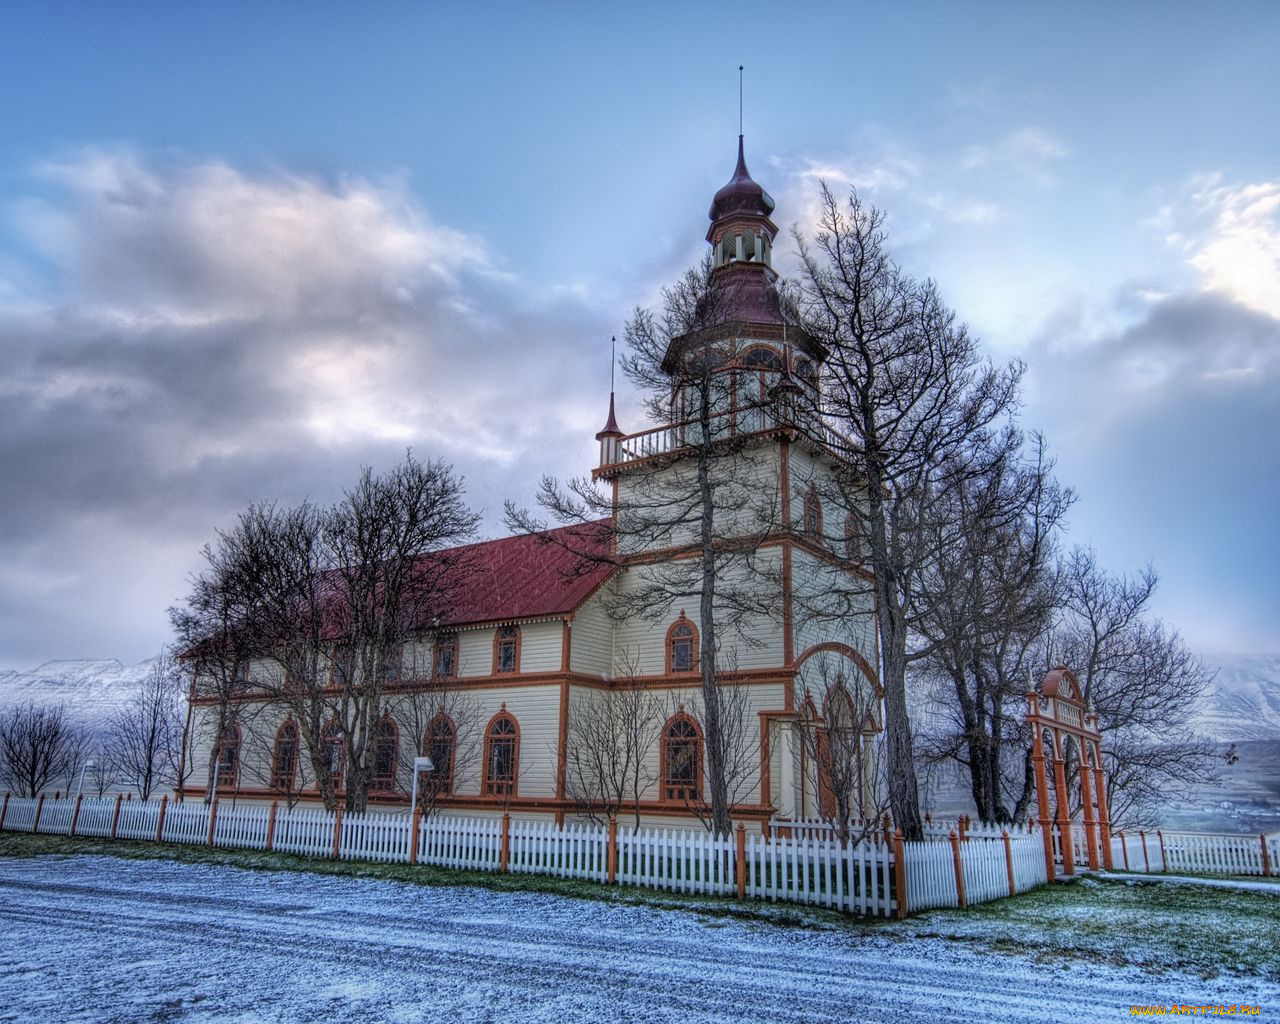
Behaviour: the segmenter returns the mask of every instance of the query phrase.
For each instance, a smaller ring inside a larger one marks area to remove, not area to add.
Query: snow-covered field
[[[1133,1003],[1262,1004],[1262,1020],[1280,1012],[1280,986],[1253,978],[1154,976],[1129,968],[1035,963],[1018,955],[983,953],[942,938],[821,930],[536,894],[513,894],[157,861],[44,856],[0,861],[0,1020],[9,1021],[498,1021],[677,1021],[687,1024],[703,1021],[1111,1021],[1129,1017]]]

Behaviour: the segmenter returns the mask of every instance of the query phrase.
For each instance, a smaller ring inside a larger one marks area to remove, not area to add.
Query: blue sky
[[[1274,127],[1280,11],[1274,4],[849,4],[83,5],[6,4],[0,29],[0,394],[0,663],[22,668],[56,656],[144,657],[165,640],[165,607],[180,597],[200,545],[254,498],[332,497],[362,462],[388,466],[406,444],[456,462],[495,534],[503,498],[527,501],[540,472],[571,475],[589,468],[606,395],[608,336],[702,250],[709,196],[732,172],[739,63],[746,65],[747,160],[777,201],[779,223],[805,225],[820,177],[886,208],[895,252],[914,273],[931,276],[993,353],[1028,361],[1026,422],[1047,432],[1064,479],[1081,491],[1069,539],[1096,545],[1112,569],[1134,571],[1151,560],[1163,576],[1158,609],[1202,651],[1280,651],[1280,546],[1274,529],[1280,416],[1280,147]],[[623,427],[639,427],[637,403],[621,395]]]

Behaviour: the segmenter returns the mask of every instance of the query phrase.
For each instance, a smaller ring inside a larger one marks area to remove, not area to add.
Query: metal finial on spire
[[[616,336],[611,336],[611,395],[614,391],[614,382],[616,362]]]
[[[744,66],[740,64],[739,69],[739,83],[740,103],[739,131],[740,137],[743,133],[743,76]]]

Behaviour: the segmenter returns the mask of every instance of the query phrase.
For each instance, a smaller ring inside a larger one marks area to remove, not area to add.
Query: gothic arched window
[[[802,530],[811,540],[818,541],[821,537],[823,528],[821,503],[816,486],[811,485],[803,497],[802,518]]]
[[[299,747],[299,732],[293,719],[287,719],[277,731],[272,762],[271,784],[273,788],[287,792],[293,790],[297,766]]]
[[[701,736],[695,721],[682,711],[667,722],[663,729],[661,755],[662,798],[668,801],[700,799],[702,750]]]
[[[239,727],[233,724],[225,727],[219,739],[217,759],[217,788],[234,788],[237,783],[241,742],[241,735]]]
[[[344,762],[342,730],[338,720],[333,720],[325,728],[322,734],[321,741],[324,768],[328,771],[334,790],[341,788]]]
[[[507,673],[515,673],[519,671],[519,660],[521,636],[519,626],[505,626],[496,631],[494,645],[494,674]]]
[[[518,775],[519,743],[519,728],[514,718],[504,710],[490,722],[485,739],[485,771],[484,790],[487,795],[511,796],[515,794]]]
[[[678,619],[668,630],[666,645],[666,670],[668,674],[691,672],[696,669],[698,658],[698,633],[692,622],[688,620],[682,610]]]
[[[852,561],[861,561],[861,524],[857,515],[851,512],[846,516],[844,528],[845,552],[846,557]]]
[[[398,730],[395,724],[390,718],[384,717],[378,723],[375,730],[372,788],[381,791],[390,791],[394,790],[398,753]]]
[[[423,744],[424,751],[434,764],[432,770],[428,775],[428,783],[436,794],[451,794],[452,788],[456,742],[456,727],[448,716],[440,714],[428,724]]]

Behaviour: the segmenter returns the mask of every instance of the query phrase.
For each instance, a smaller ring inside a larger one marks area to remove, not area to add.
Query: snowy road
[[[542,895],[512,894],[153,861],[47,857],[0,860],[0,1021],[21,1021],[549,1021],[570,1024],[581,1021],[770,1021],[1112,1021],[1129,1017],[1132,1003],[1262,1003],[1264,1019],[1276,1019],[1280,988],[1255,980],[1154,977],[1129,969],[1033,965],[1022,958],[975,952],[949,941],[820,931]]]

